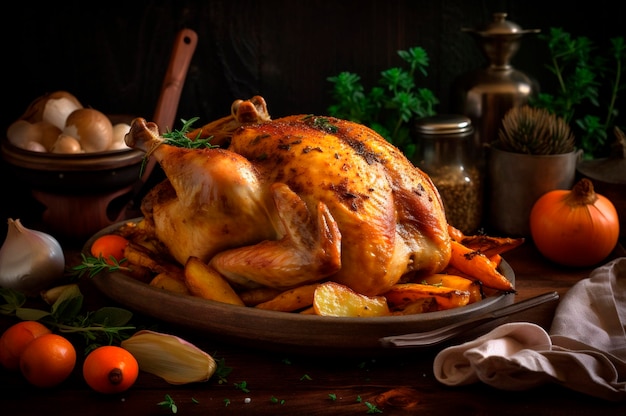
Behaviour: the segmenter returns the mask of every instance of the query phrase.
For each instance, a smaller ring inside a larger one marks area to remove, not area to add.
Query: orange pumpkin
[[[538,250],[547,258],[558,264],[576,267],[583,267],[595,265],[607,258],[617,244],[619,233],[619,224],[617,212],[610,200],[594,191],[593,183],[584,177],[570,190],[556,190],[550,191],[543,195],[535,202],[530,215],[530,223],[531,235]]]

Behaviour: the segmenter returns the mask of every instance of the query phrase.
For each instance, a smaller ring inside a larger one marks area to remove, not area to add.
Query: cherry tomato
[[[100,237],[95,240],[91,247],[91,254],[95,257],[99,258],[101,255],[109,264],[113,264],[111,257],[115,258],[118,262],[124,258],[124,248],[128,245],[129,241],[125,238],[119,235],[112,234],[108,234]]]
[[[4,332],[0,338],[0,364],[6,368],[15,371],[19,370],[19,365],[20,357],[25,348],[35,339],[41,335],[51,333],[51,330],[42,324],[36,321],[21,321],[11,326]]]
[[[76,352],[72,344],[65,337],[51,333],[42,335],[30,342],[20,356],[20,369],[24,377],[32,384],[38,387],[46,388],[55,386],[67,379],[74,369],[76,362]]]
[[[98,392],[106,394],[119,393],[124,391],[131,387],[135,382],[138,376],[138,363],[132,354],[123,348],[116,346],[104,346],[96,348],[86,358],[83,365],[83,376],[88,385],[93,389]]]

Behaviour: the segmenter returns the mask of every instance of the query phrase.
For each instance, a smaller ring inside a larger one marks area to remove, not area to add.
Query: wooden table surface
[[[626,415],[626,403],[607,402],[554,385],[546,385],[533,390],[514,392],[499,390],[483,384],[460,387],[446,387],[434,378],[432,367],[434,357],[443,347],[399,353],[395,356],[349,357],[319,357],[288,355],[257,350],[254,345],[243,347],[221,343],[214,338],[192,333],[159,322],[159,330],[175,333],[194,343],[233,369],[226,382],[221,385],[213,378],[207,382],[179,386],[171,385],[148,373],[141,373],[135,385],[128,391],[118,395],[102,395],[89,390],[80,373],[81,357],[73,374],[57,388],[38,389],[31,386],[17,374],[0,369],[0,414],[5,415],[172,415],[172,410],[158,405],[168,394],[175,401],[178,415],[347,415],[370,414],[399,415],[493,415]],[[561,296],[579,280],[587,277],[592,269],[567,269],[550,263],[542,258],[531,243],[527,243],[503,256],[516,273],[516,302],[548,291],[557,291]],[[525,321],[537,323],[548,330],[558,302],[552,302],[509,317],[505,321]],[[88,307],[114,304],[97,292],[85,278],[80,284]],[[16,320],[0,316],[0,330],[4,330]],[[610,259],[626,255],[622,246],[618,246]],[[243,391],[235,385],[246,383],[248,391]],[[371,410],[368,403],[380,411]]]

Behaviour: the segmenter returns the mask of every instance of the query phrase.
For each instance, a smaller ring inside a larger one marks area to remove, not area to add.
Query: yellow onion
[[[61,246],[55,238],[43,232],[29,229],[23,226],[19,219],[9,219],[7,236],[0,250],[0,287],[10,288],[21,292],[29,296],[37,296],[41,291],[50,287],[63,277],[65,262],[64,254]]]
[[[209,380],[216,370],[216,363],[211,356],[194,345],[178,337],[171,335],[148,330],[141,330],[129,338],[121,342],[121,347],[130,352],[138,362],[140,370],[147,372],[162,378],[168,383],[177,385],[195,382],[203,382]]]
[[[12,123],[7,129],[7,140],[13,145],[22,149],[40,152],[45,152],[49,151],[61,132],[57,127],[46,121],[31,122],[23,119],[19,119]]]
[[[113,125],[113,139],[110,146],[109,146],[108,150],[116,150],[131,149],[125,142],[125,138],[126,134],[130,131],[130,125],[126,123],[118,123]]]
[[[69,136],[76,138],[85,152],[97,152],[107,150],[113,141],[113,126],[109,118],[100,111],[90,108],[82,108],[71,113],[67,118],[63,133]]]
[[[33,124],[39,129],[41,135],[39,141],[44,147],[45,147],[46,151],[50,151],[55,142],[62,131],[57,127],[51,123],[46,121],[41,121]]]
[[[51,153],[71,154],[84,153],[80,143],[77,139],[71,136],[64,134],[60,134],[55,142],[52,146],[50,150]]]
[[[67,117],[74,111],[83,107],[79,100],[72,94],[66,91],[57,91],[42,95],[33,101],[29,106],[21,118],[29,121],[33,123],[41,121],[47,121],[61,130],[64,128]]]

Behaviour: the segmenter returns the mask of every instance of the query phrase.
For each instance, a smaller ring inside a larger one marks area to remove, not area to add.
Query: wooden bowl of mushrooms
[[[130,127],[131,117],[106,115],[96,109],[84,107],[74,95],[65,91],[59,91],[41,96],[33,101],[22,116],[8,127],[6,137],[1,144],[2,155],[11,171],[18,175],[32,191],[33,197],[45,207],[42,220],[53,232],[64,237],[83,239],[97,231],[124,218],[126,202],[130,201],[132,191],[139,180],[143,153],[125,146],[124,138]]]

